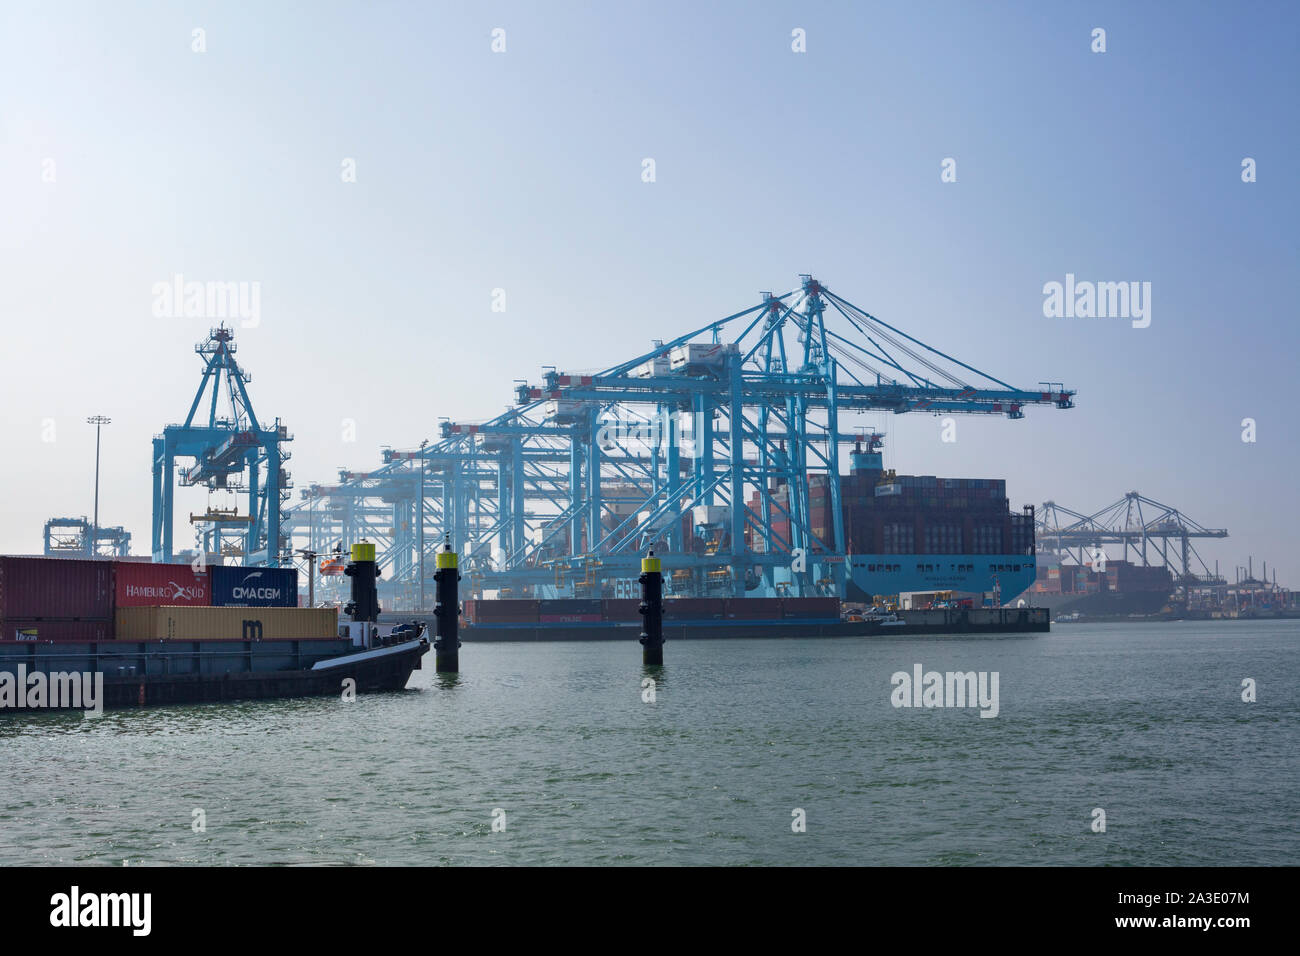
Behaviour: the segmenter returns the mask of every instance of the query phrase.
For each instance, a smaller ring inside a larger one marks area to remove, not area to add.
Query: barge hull
[[[845,622],[834,620],[711,620],[694,622],[664,621],[663,629],[664,640],[702,640],[758,638],[892,638],[902,636],[945,635],[993,636],[1012,634],[1047,633],[1051,629],[1046,608],[953,609],[944,609],[898,612],[899,625],[883,625],[877,621]],[[466,642],[511,642],[638,640],[641,624],[604,622],[597,624],[574,623],[560,624],[476,624],[463,627],[459,636]]]
[[[224,642],[214,651],[207,646],[214,642],[130,642],[124,647],[111,642],[86,645],[35,645],[25,642],[0,643],[0,673],[17,674],[86,672],[103,674],[103,707],[111,708],[341,695],[347,678],[354,681],[357,694],[403,690],[431,645],[423,639],[363,654],[340,654],[337,641],[321,642],[331,647],[311,649],[276,647],[269,642]],[[291,668],[265,669],[266,661],[291,659],[296,663]],[[0,707],[0,713],[40,709],[20,707]],[[284,645],[317,643],[283,641]],[[231,643],[246,645],[241,649],[230,648]]]

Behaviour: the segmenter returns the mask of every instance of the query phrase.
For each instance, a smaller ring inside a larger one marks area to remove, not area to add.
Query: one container
[[[110,561],[17,557],[0,557],[0,619],[64,622],[91,621],[111,623],[113,611],[113,567]]]
[[[539,614],[539,623],[549,624],[570,623],[600,623],[602,619],[601,613],[563,614],[544,614]]]
[[[563,599],[547,599],[540,602],[539,611],[540,615],[575,615],[598,614],[602,611],[600,599],[561,598]]]
[[[212,605],[224,607],[296,607],[298,602],[297,587],[297,570],[290,568],[249,568],[218,566],[210,568]]]
[[[608,622],[633,622],[640,621],[642,616],[639,612],[640,600],[635,598],[620,598],[616,599],[605,599],[601,602],[602,606],[602,619]]]
[[[115,602],[117,608],[144,606],[211,606],[211,576],[208,572],[196,573],[189,564],[162,564],[127,562],[114,562]]]
[[[720,619],[724,616],[725,604],[724,599],[704,598],[670,598],[663,601],[663,615],[665,620],[680,621],[691,621]]]
[[[783,618],[782,598],[731,598],[726,601],[726,618],[731,619],[758,620],[779,619]]]
[[[564,598],[543,600],[539,603],[539,623],[597,623],[601,621],[601,601],[597,599]]]
[[[505,623],[538,623],[539,617],[540,602],[535,600],[506,599],[504,600],[468,600],[463,603],[464,615],[467,621],[476,624]]]
[[[121,607],[116,613],[116,640],[294,640],[338,637],[338,614],[335,608],[229,607],[178,606],[174,607]]]
[[[783,618],[829,620],[838,620],[840,616],[840,600],[835,597],[804,597],[800,598],[782,598],[782,614]]]
[[[114,622],[110,619],[91,621],[60,621],[8,618],[0,622],[0,641],[79,643],[110,641],[114,639]]]

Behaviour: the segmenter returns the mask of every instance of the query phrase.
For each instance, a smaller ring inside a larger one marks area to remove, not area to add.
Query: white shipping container
[[[547,402],[544,411],[544,417],[548,420],[560,422],[570,422],[576,420],[584,408],[584,404],[577,401],[552,399]]]
[[[728,353],[738,354],[738,346],[731,344],[692,344],[675,347],[670,354],[670,368],[675,371],[692,367],[721,368],[724,364]]]
[[[730,507],[718,506],[698,505],[693,510],[693,521],[696,526],[724,524],[730,520]]]
[[[665,513],[656,518],[649,526],[642,529],[655,534],[659,533],[672,527],[677,519],[672,513]],[[638,513],[638,526],[645,526],[646,522],[650,519],[653,512],[648,510]]]
[[[670,364],[668,356],[657,356],[646,362],[633,368],[629,374],[630,377],[639,378],[645,378],[669,375]]]

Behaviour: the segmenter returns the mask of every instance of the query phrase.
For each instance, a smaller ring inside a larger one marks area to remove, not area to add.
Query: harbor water
[[[60,713],[0,715],[5,780],[0,790],[0,864],[324,864],[579,865],[816,864],[1279,865],[1300,861],[1300,621],[1057,625],[1051,634],[1014,637],[676,641],[666,644],[664,669],[644,669],[637,642],[464,645],[459,676],[435,675],[430,657],[404,693],[111,711],[96,719]],[[979,707],[896,707],[893,674],[926,671],[997,674],[997,714],[983,718]],[[1255,682],[1255,701],[1243,701],[1245,680]]]

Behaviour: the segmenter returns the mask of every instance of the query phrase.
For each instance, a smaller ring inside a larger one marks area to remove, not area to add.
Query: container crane
[[[194,347],[205,363],[201,382],[184,423],[167,425],[153,440],[152,560],[163,563],[174,560],[173,532],[178,459],[192,459],[193,463],[180,469],[179,484],[245,495],[246,513],[209,506],[208,511],[190,518],[198,526],[202,551],[238,556],[247,565],[278,567],[288,541],[282,537],[281,510],[292,488],[284,464],[290,456],[281,446],[293,438],[277,419],[271,428],[263,428],[255,414],[245,385],[252,379],[236,362],[233,332],[223,326],[210,331],[208,338]],[[226,395],[225,407],[221,407],[221,393]]]
[[[755,588],[782,594],[842,594],[846,570],[847,538],[841,515],[841,448],[850,448],[855,466],[878,462],[882,436],[845,433],[846,415],[867,412],[1000,415],[1019,420],[1030,405],[1073,408],[1075,392],[1054,382],[1035,389],[1018,388],[947,354],[857,307],[809,275],[781,296],[762,292],[757,303],[594,374],[571,375],[547,366],[538,385],[516,380],[513,408],[481,424],[443,421],[438,438],[419,451],[387,452],[379,481],[346,481],[335,487],[327,512],[340,514],[341,504],[417,472],[424,477],[424,541],[451,540],[468,554],[495,539],[500,557],[470,570],[471,590],[492,589],[513,595],[560,596],[586,592],[596,581],[636,578],[640,550],[656,542],[671,590],[738,595]],[[417,567],[417,535],[391,538],[395,582]],[[814,481],[831,502],[828,527],[814,526],[809,499]],[[791,555],[808,555],[807,568],[792,570]],[[309,504],[295,506],[295,528]]]

